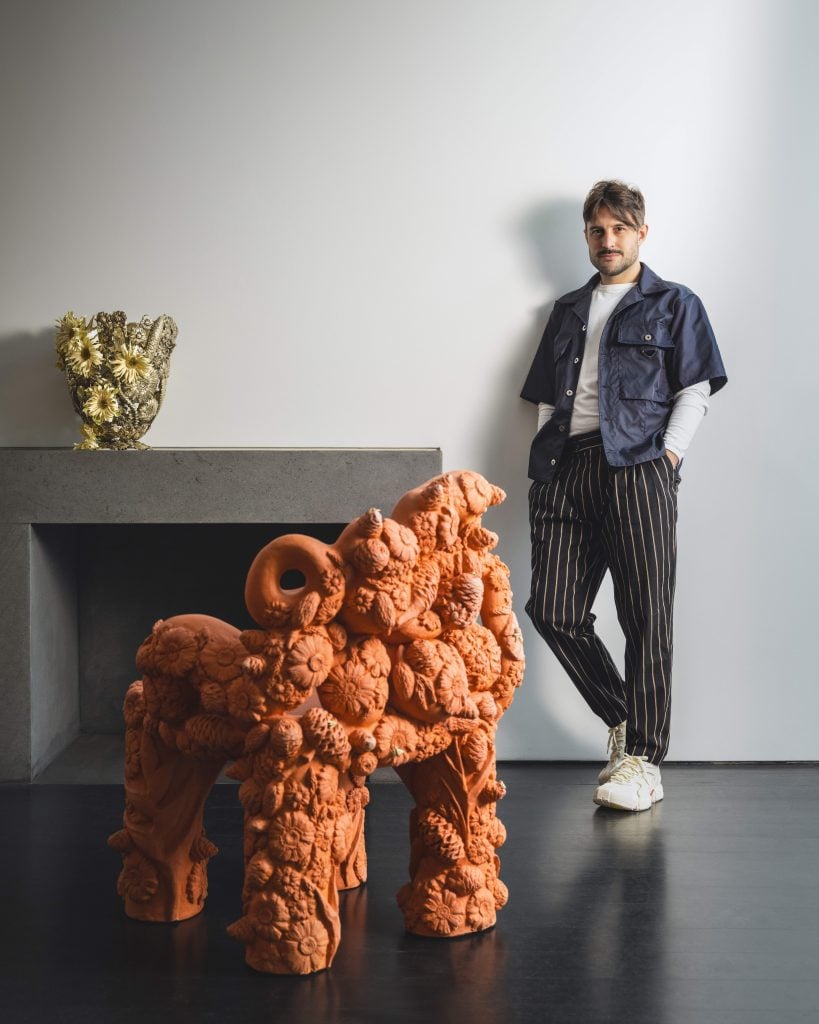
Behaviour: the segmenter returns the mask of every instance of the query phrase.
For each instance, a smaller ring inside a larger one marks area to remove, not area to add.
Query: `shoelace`
[[[644,765],[647,760],[645,756],[639,756],[625,754],[622,761],[611,775],[610,782],[625,782],[638,775],[646,776]]]
[[[607,753],[610,755],[615,752],[618,746],[618,732],[622,730],[622,726],[620,725],[609,728]],[[623,746],[625,739],[623,735]]]

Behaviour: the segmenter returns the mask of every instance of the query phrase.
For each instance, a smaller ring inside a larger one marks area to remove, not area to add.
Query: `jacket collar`
[[[653,272],[647,264],[641,263],[641,272],[635,287],[626,296],[629,305],[640,300],[643,296],[668,290],[670,285]],[[586,320],[592,291],[600,282],[600,275],[596,273],[581,287],[562,296],[555,301],[558,303],[573,306],[578,313]]]

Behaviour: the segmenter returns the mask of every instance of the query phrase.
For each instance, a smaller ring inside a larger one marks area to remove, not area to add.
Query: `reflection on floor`
[[[343,941],[332,970],[307,978],[278,978],[256,974],[243,966],[241,947],[225,934],[225,926],[238,916],[242,869],[241,814],[233,786],[216,786],[206,809],[206,830],[222,851],[210,864],[210,893],[204,914],[180,925],[146,925],[126,920],[114,888],[120,860],[104,843],[121,816],[122,789],[111,785],[0,786],[2,910],[0,929],[0,1021],[126,1024],[149,1021],[345,1024],[401,1022],[493,1024],[524,1022],[711,1024],[718,1022],[785,1024],[819,1021],[819,886],[816,871],[819,830],[819,769],[812,767],[664,767],[665,801],[646,813],[622,815],[593,806],[590,790],[599,765],[503,765],[509,795],[498,808],[510,836],[501,852],[502,874],[512,893],[495,931],[458,941],[422,940],[405,935],[393,895],[406,878],[408,796],[402,786],[375,784],[368,822],[370,880],[365,888],[343,895]]]

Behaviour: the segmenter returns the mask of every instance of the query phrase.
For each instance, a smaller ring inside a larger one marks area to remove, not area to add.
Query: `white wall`
[[[711,315],[730,376],[690,450],[681,491],[673,759],[818,759],[819,690],[814,650],[817,498],[816,424],[817,330],[809,299],[817,260],[816,9],[808,0],[622,0],[505,0],[317,0],[206,2],[198,0],[4,0],[0,9],[0,445],[64,445],[77,437],[67,393],[53,365],[52,321],[66,310],[124,309],[132,316],[170,312],[181,327],[166,402],[147,440],[157,446],[442,446],[446,468],[477,468],[509,491],[508,503],[490,517],[512,571],[521,619],[528,583],[525,462],[535,411],[516,397],[553,298],[591,275],[581,236],[580,204],[588,187],[601,176],[637,181],[647,195],[650,235],[642,255],[658,272],[699,292]],[[601,755],[605,734],[526,621],[529,666],[524,687],[501,729],[502,757],[583,758]],[[621,651],[609,590],[597,607],[602,633]]]

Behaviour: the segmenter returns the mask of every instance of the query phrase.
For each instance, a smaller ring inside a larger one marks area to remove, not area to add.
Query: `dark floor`
[[[326,1023],[390,1022],[640,1024],[758,1024],[819,1022],[819,769],[813,767],[664,767],[666,800],[647,813],[630,815],[594,808],[590,785],[599,766],[507,765],[501,773],[510,792],[498,809],[509,831],[501,869],[512,895],[493,932],[457,941],[422,940],[405,935],[393,894],[405,879],[408,796],[400,785],[375,784],[368,823],[370,881],[364,889],[343,896],[344,936],[332,969],[308,978],[261,976],[244,967],[241,947],[225,934],[225,926],[238,916],[241,875],[241,814],[234,786],[216,786],[206,810],[207,831],[222,851],[210,864],[210,894],[204,914],[180,925],[146,925],[127,920],[114,888],[120,859],[105,846],[105,837],[120,824],[122,788],[108,785],[0,786],[0,899],[0,1023],[45,1022],[62,1024],[123,1024],[137,1021]]]

